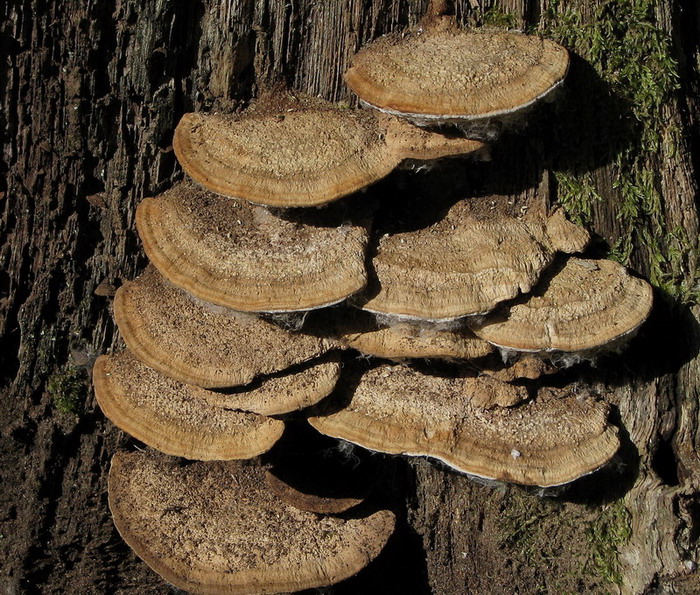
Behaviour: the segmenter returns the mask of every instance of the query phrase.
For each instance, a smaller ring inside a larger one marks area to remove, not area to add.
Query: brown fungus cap
[[[273,312],[308,310],[336,303],[363,288],[366,283],[365,254],[368,238],[368,220],[359,225],[348,222],[340,211],[312,214],[307,222],[283,219],[262,208],[243,201],[224,199],[188,183],[181,183],[158,197],[144,199],[137,208],[136,222],[147,256],[163,275],[173,283],[201,299],[240,311]],[[322,221],[320,225],[311,224],[314,218],[323,218],[326,213],[331,222]]]
[[[411,30],[387,35],[373,42],[357,54],[345,76],[346,83],[364,102],[383,111],[415,118],[423,123],[479,119],[507,115],[528,106],[548,94],[562,82],[568,70],[569,58],[567,50],[551,41],[534,36],[501,31],[459,29],[448,16],[425,22]]]
[[[444,329],[434,325],[423,325],[400,322],[394,325],[384,327],[363,318],[362,323],[341,325],[340,343],[369,355],[394,360],[402,360],[412,358],[464,359],[480,358],[494,352],[493,346],[477,337],[468,328]]]
[[[341,519],[300,511],[284,503],[267,489],[261,467],[236,463],[194,463],[183,466],[173,459],[148,453],[118,453],[113,459],[109,477],[109,502],[116,526],[121,536],[144,561],[167,581],[194,594],[252,595],[291,592],[333,584],[357,573],[379,554],[394,529],[394,513],[384,510],[362,518]]]
[[[653,295],[651,286],[643,280],[631,276],[624,267],[612,261],[570,258],[563,267],[557,267],[547,274],[531,296],[522,298],[518,303],[486,317],[471,326],[477,335],[499,347],[520,351],[548,351],[581,352],[596,349],[629,336],[645,321],[652,307]]]
[[[362,503],[365,498],[321,495],[312,490],[306,489],[284,479],[272,470],[266,470],[265,479],[270,490],[284,502],[297,509],[320,514],[340,514]]]
[[[525,380],[535,380],[543,376],[548,375],[555,374],[558,370],[555,366],[536,355],[524,354],[515,361],[506,365],[483,369],[482,373],[487,375],[497,380],[505,382],[519,382]]]
[[[501,302],[528,291],[537,281],[542,270],[554,260],[554,249],[541,224],[535,225],[497,210],[492,212],[481,210],[485,200],[476,201],[463,200],[456,203],[441,220],[424,229],[381,236],[373,262],[374,276],[366,292],[354,300],[363,310],[400,317],[442,321],[488,312]]]
[[[173,144],[176,155],[184,170],[196,181],[212,191],[225,196],[277,207],[310,206],[325,204],[361,189],[386,176],[405,158],[429,159],[479,150],[484,146],[476,140],[454,139],[413,129],[391,118],[381,117],[369,112],[348,109],[317,99],[300,96],[283,96],[274,98],[264,98],[242,115],[203,114],[195,113],[185,114],[176,128]]]
[[[535,400],[512,407],[497,406],[486,409],[475,404],[474,399],[483,394],[483,387],[493,391],[494,378],[484,385],[482,378],[471,379],[428,376],[402,366],[382,366],[364,374],[351,395],[346,408],[324,417],[312,417],[308,421],[321,432],[380,452],[437,458],[459,471],[479,477],[544,487],[564,484],[599,468],[613,456],[618,447],[617,430],[607,423],[608,406],[592,399],[578,397],[563,391],[543,389]],[[501,383],[504,396],[518,391],[525,392],[524,388]]]
[[[573,223],[568,220],[563,209],[557,207],[550,215],[547,219],[545,225],[545,233],[548,238],[550,243],[555,250],[569,254],[579,253],[585,250],[590,241],[590,234],[584,228]]]
[[[248,459],[268,451],[281,436],[284,429],[284,422],[251,413],[221,409],[207,404],[203,395],[204,389],[175,381],[145,366],[127,350],[115,356],[100,356],[93,367],[93,378],[96,398],[104,414],[118,427],[142,442],[165,453],[190,459],[210,460]]]
[[[114,302],[114,318],[127,345],[137,357],[149,366],[179,381],[206,387],[230,387],[249,383],[257,376],[278,372],[298,363],[310,360],[328,351],[333,346],[330,341],[301,333],[292,333],[251,315],[212,305],[196,299],[164,280],[155,269],[149,266],[139,278],[124,285],[117,291]]]
[[[299,410],[315,404],[330,394],[334,389],[340,377],[341,369],[340,357],[338,353],[333,353],[293,367],[277,374],[257,379],[251,384],[222,391],[204,391],[203,398],[211,406],[248,411],[264,415],[279,415]]]

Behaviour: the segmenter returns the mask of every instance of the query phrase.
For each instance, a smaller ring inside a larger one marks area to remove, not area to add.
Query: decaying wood
[[[86,385],[84,411],[79,417],[57,411],[45,387],[51,374],[88,369],[96,355],[118,344],[109,310],[113,288],[142,268],[144,261],[134,227],[134,207],[141,198],[168,188],[180,175],[170,144],[174,126],[184,111],[241,105],[271,84],[283,79],[293,88],[332,100],[354,101],[340,78],[353,52],[372,38],[417,22],[428,3],[424,0],[237,0],[185,2],[124,0],[40,3],[33,0],[10,0],[1,7],[0,122],[2,149],[0,160],[0,378],[2,389],[2,426],[0,450],[0,587],[3,593],[166,593],[170,590],[122,544],[111,524],[106,499],[106,472],[112,453],[128,440],[104,419]],[[395,467],[408,512],[400,534],[405,557],[389,557],[382,567],[333,592],[368,592],[373,585],[392,593],[385,577],[405,575],[406,555],[414,567],[399,592],[463,593],[468,592],[536,592],[542,584],[555,590],[557,561],[503,553],[506,539],[493,538],[504,522],[499,515],[518,498],[526,498],[533,523],[555,518],[574,527],[564,539],[552,524],[552,556],[572,557],[567,543],[586,509],[591,515],[619,496],[632,516],[632,536],[621,552],[626,592],[692,592],[700,522],[700,426],[698,422],[700,382],[698,309],[679,308],[659,298],[653,318],[624,357],[606,359],[598,368],[569,374],[569,379],[591,385],[615,404],[625,440],[619,468],[586,480],[554,504],[507,489],[484,487],[422,461]],[[700,158],[698,9],[691,0],[659,0],[656,17],[673,38],[682,76],[682,91],[667,108],[667,117],[684,132],[678,152],[659,152],[664,208],[670,227],[683,227],[689,237],[698,237],[697,174]],[[482,190],[505,192],[534,209],[536,194],[556,201],[556,189],[542,169],[551,155],[541,132],[531,130],[530,136],[507,139],[477,180]],[[607,200],[594,205],[593,230],[613,244],[621,233],[614,173],[604,163],[592,173]],[[498,6],[519,16],[521,27],[535,24],[549,4],[546,0],[504,0]],[[480,7],[490,8],[492,1],[458,0],[455,13],[467,22]],[[428,194],[440,191],[440,176],[426,175],[416,183]],[[640,245],[632,263],[643,274],[648,274],[650,254]],[[590,20],[601,2],[570,1]],[[466,173],[448,179],[465,187]],[[415,184],[399,173],[392,183]]]

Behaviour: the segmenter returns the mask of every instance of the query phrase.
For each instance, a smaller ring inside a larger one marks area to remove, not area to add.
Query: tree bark
[[[341,79],[352,55],[367,42],[387,32],[415,24],[426,10],[426,0],[147,0],[99,0],[51,2],[11,0],[1,9],[0,128],[3,133],[0,163],[0,385],[2,392],[0,535],[2,593],[165,593],[171,590],[130,552],[113,528],[106,501],[106,474],[112,453],[130,440],[106,421],[96,406],[87,377],[93,357],[120,345],[110,313],[110,287],[135,276],[145,262],[134,226],[135,206],[141,198],[165,190],[181,176],[171,146],[173,128],[184,112],[242,105],[280,80],[293,88],[334,101],[355,101]],[[697,539],[700,532],[700,429],[698,418],[700,384],[698,307],[657,292],[654,314],[624,355],[603,358],[596,367],[575,366],[564,379],[590,386],[615,405],[615,422],[622,428],[623,446],[615,464],[552,498],[519,488],[481,485],[424,461],[389,462],[402,512],[400,535],[370,570],[328,592],[465,593],[616,591],[615,560],[619,551],[621,589],[626,592],[699,592]],[[589,227],[611,246],[625,233],[619,215],[624,202],[612,158],[583,164],[576,156],[593,150],[613,114],[591,104],[583,84],[592,68],[577,57],[562,111],[547,106],[523,132],[507,134],[494,150],[494,160],[477,172],[453,175],[460,192],[504,192],[527,205],[560,199],[561,189],[553,171],[585,168],[604,200],[593,203]],[[654,6],[656,24],[669,35],[680,85],[664,108],[664,126],[677,131],[677,144],[663,143],[645,166],[659,174],[656,185],[667,230],[680,229],[695,249],[684,256],[680,276],[692,290],[696,283],[700,149],[700,12],[692,0],[660,0]],[[70,374],[85,385],[81,415],[59,412],[47,389],[48,380]],[[497,7],[515,19],[515,27],[541,29],[554,1],[504,0]],[[599,18],[600,5],[641,4],[641,0],[570,0],[556,10],[575,9],[585,25]],[[492,0],[456,0],[455,14],[467,26],[483,21]],[[636,235],[630,262],[642,275],[652,275],[655,252]],[[409,178],[401,172],[392,181],[419,185],[428,200],[437,177]],[[567,127],[551,123],[558,116],[569,117]]]

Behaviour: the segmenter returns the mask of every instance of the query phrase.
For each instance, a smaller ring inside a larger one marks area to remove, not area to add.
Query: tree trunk
[[[175,125],[183,112],[241,105],[275,82],[331,100],[355,101],[341,80],[350,58],[362,45],[386,32],[415,24],[425,10],[427,0],[149,0],[68,0],[53,2],[9,0],[2,9],[0,208],[0,385],[2,389],[0,528],[2,593],[165,593],[171,590],[128,550],[112,526],[106,500],[106,473],[112,453],[129,439],[104,419],[92,396],[87,373],[95,356],[119,345],[110,313],[110,293],[119,280],[133,278],[145,262],[134,227],[134,208],[141,198],[165,190],[181,175],[170,144]],[[455,174],[460,192],[507,193],[529,205],[540,199],[560,203],[597,233],[599,253],[608,249],[658,286],[654,314],[624,354],[601,358],[596,367],[574,366],[564,379],[590,386],[614,405],[614,420],[622,429],[623,445],[615,464],[554,496],[509,486],[483,486],[422,460],[390,463],[402,504],[400,536],[370,570],[328,592],[438,593],[571,592],[699,592],[695,567],[700,524],[699,327],[698,227],[697,168],[700,164],[700,11],[692,0],[502,0],[456,0],[455,12],[460,22],[534,29],[561,40],[577,53],[560,106],[545,106],[525,129],[506,134],[494,149],[493,161],[477,171]],[[82,402],[79,414],[61,412],[58,406],[78,387]],[[658,45],[648,76],[635,70]],[[433,180],[428,173],[416,182],[429,199]],[[391,182],[400,183],[417,174],[398,173]]]

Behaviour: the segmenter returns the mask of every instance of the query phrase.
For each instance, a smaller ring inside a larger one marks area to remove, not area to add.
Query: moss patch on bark
[[[679,126],[669,116],[668,108],[679,88],[678,65],[673,54],[669,35],[656,25],[656,0],[608,0],[595,7],[593,18],[585,17],[576,9],[562,6],[558,0],[553,0],[543,14],[539,26],[540,33],[559,42],[583,58],[595,71],[614,98],[612,109],[602,114],[602,120],[598,124],[614,142],[603,143],[603,151],[607,144],[608,155],[598,155],[599,160],[611,163],[620,235],[611,245],[609,256],[625,265],[630,264],[637,246],[643,246],[652,283],[683,303],[696,303],[700,298],[699,274],[697,269],[698,238],[688,238],[682,229],[670,229],[666,218],[661,173],[663,160],[677,156],[680,138]],[[555,175],[558,185],[557,199],[575,221],[586,224],[591,221],[594,203],[603,199],[589,163],[582,162],[558,169],[555,163]]]
[[[548,593],[605,592],[612,585],[622,586],[623,578],[618,559],[619,549],[626,544],[631,535],[630,515],[621,500],[602,506],[590,506],[565,502],[549,497],[534,497],[530,491],[519,488],[508,488],[501,505],[501,523],[497,537],[503,554],[514,563],[521,565],[526,573],[537,572],[540,580],[539,592]]]

